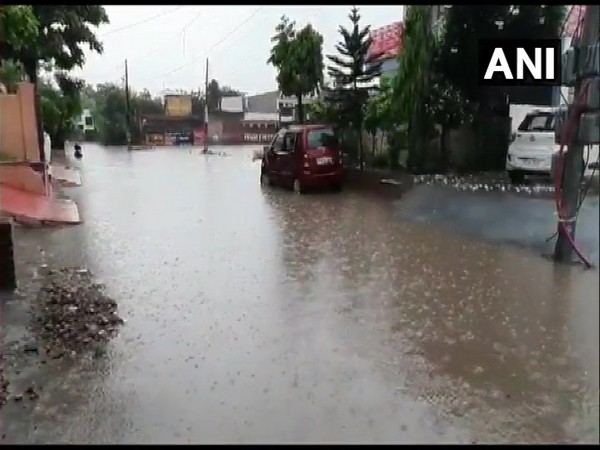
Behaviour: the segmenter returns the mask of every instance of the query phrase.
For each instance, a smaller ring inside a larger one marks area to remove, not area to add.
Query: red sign
[[[399,21],[383,27],[371,31],[370,35],[372,42],[369,51],[369,56],[376,55],[381,55],[379,59],[387,59],[396,57],[402,44],[402,39],[404,28],[403,22]]]
[[[193,141],[194,145],[199,146],[200,146],[204,145],[206,136],[204,130],[202,129],[194,129],[193,134]]]

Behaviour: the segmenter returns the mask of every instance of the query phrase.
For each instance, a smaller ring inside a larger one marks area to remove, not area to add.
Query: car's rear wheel
[[[512,184],[520,184],[524,182],[525,180],[525,175],[523,172],[516,170],[510,170],[512,171],[508,171],[509,178]]]

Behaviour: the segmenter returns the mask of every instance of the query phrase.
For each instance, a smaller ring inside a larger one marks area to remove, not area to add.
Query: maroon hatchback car
[[[342,161],[342,153],[332,128],[324,125],[298,125],[281,129],[276,135],[270,146],[265,146],[261,166],[261,185],[277,185],[291,188],[299,194],[313,188],[330,188],[336,190],[341,190],[344,180],[344,173]]]

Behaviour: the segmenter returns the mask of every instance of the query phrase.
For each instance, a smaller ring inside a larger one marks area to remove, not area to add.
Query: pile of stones
[[[79,268],[64,268],[59,270],[49,270],[38,294],[38,306],[39,310],[35,320],[38,328],[47,344],[47,354],[52,358],[58,358],[64,355],[74,355],[98,348],[98,344],[105,344],[118,333],[119,326],[124,323],[117,313],[117,302],[104,293],[104,285],[94,282],[91,274],[88,270]]]

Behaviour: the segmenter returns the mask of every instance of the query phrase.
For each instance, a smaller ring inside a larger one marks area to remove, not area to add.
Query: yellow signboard
[[[165,111],[167,116],[192,116],[192,97],[188,95],[182,95],[180,96],[165,96]]]

